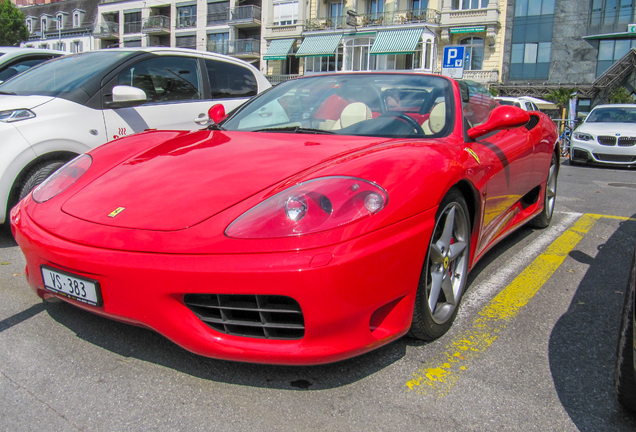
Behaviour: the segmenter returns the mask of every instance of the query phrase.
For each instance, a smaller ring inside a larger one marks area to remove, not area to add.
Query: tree
[[[562,118],[566,119],[566,111],[574,89],[564,88],[559,88],[548,94],[544,97],[549,100],[555,103],[562,113]]]
[[[626,88],[622,87],[618,87],[608,96],[608,102],[612,104],[632,104],[635,102],[634,97]]]
[[[9,0],[0,0],[0,46],[15,46],[28,39],[29,35],[25,22],[25,15]]]

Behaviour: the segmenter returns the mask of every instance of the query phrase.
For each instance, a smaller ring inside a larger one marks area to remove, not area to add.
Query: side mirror
[[[208,111],[208,116],[215,124],[218,123],[223,120],[226,116],[225,110],[223,105],[221,104],[214,104]]]
[[[109,108],[118,108],[139,106],[146,102],[147,96],[143,90],[135,87],[124,85],[118,85],[112,88],[112,102],[107,102],[106,105]]]
[[[468,130],[467,134],[471,139],[475,139],[479,137],[498,130],[505,130],[520,127],[526,124],[530,119],[530,115],[525,111],[517,107],[504,105],[494,108],[491,112],[486,122]]]

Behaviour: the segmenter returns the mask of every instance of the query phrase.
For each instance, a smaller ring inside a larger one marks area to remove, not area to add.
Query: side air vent
[[[256,338],[289,340],[300,339],[304,336],[304,318],[299,303],[290,297],[270,295],[239,295],[217,294],[188,294],[184,296],[184,304],[192,310],[199,319],[215,330],[226,334]]]
[[[535,115],[530,115],[530,119],[526,124],[525,126],[527,130],[530,130],[534,128],[539,122],[539,116]]]

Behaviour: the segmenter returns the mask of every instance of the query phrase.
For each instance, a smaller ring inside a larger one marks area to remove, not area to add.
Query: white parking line
[[[481,310],[486,303],[499,291],[505,287],[508,281],[512,279],[522,271],[548,246],[579,218],[583,215],[582,213],[566,212],[555,212],[555,214],[561,214],[565,216],[559,223],[550,227],[501,268],[491,277],[478,285],[469,287],[467,292],[462,300],[454,326],[455,327],[462,324],[463,320],[472,315],[475,310]]]

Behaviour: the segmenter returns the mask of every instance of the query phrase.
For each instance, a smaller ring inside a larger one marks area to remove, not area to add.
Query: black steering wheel
[[[387,112],[383,114],[382,113],[381,117],[392,117],[401,120],[405,121],[407,123],[415,129],[417,135],[427,135],[424,131],[417,121],[416,121],[411,117],[403,113],[395,112]]]

